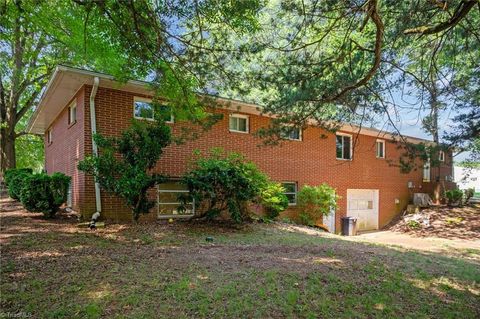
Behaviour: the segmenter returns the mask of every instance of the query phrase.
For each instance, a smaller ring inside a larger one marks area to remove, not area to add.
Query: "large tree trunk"
[[[1,147],[0,154],[0,175],[2,178],[5,171],[10,168],[15,168],[16,164],[15,147],[15,142],[16,136],[14,131],[12,132],[8,128],[0,128],[0,143]]]

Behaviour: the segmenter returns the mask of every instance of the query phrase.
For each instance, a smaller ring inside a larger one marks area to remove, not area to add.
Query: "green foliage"
[[[465,219],[461,217],[449,217],[445,219],[446,224],[449,226],[459,226],[462,222]]]
[[[41,212],[48,218],[52,218],[55,214],[60,206],[67,201],[68,188],[71,178],[61,173],[55,173],[50,176],[44,173],[40,173],[36,174],[32,174],[26,177],[23,182],[20,197],[22,203],[27,210],[33,212]]]
[[[16,162],[16,168],[32,168],[35,172],[39,172],[43,169],[44,161],[44,144],[43,140],[39,136],[33,135],[24,135],[17,138],[15,142]],[[17,123],[17,130],[19,126]]]
[[[260,196],[260,202],[264,208],[267,217],[271,219],[275,218],[283,211],[288,207],[288,199],[284,193],[286,191],[280,183],[271,182],[267,182],[265,186],[261,189]]]
[[[445,191],[445,197],[447,201],[447,204],[450,205],[459,204],[463,197],[463,192],[459,189],[455,189],[451,190]]]
[[[19,200],[22,187],[23,187],[23,182],[25,178],[31,175],[33,171],[29,168],[23,168],[19,169],[10,169],[5,172],[5,180],[9,195],[12,199]]]
[[[299,215],[299,220],[301,224],[309,226],[315,226],[315,222],[316,222],[312,217],[311,215],[304,212],[300,212]]]
[[[208,157],[200,157],[196,159],[191,170],[183,176],[182,181],[187,187],[191,194],[200,205],[204,205],[204,209],[199,216],[204,216],[209,219],[213,219],[223,212],[228,212],[232,220],[239,222],[244,221],[248,216],[248,204],[256,200],[269,179],[258,169],[254,163],[246,161],[243,156],[237,153],[231,153],[227,155],[221,149],[213,149]]]
[[[293,222],[291,219],[287,217],[283,217],[281,220],[281,222],[289,224],[294,224],[294,220]]]
[[[325,183],[318,186],[312,186],[306,185],[302,187],[297,196],[297,206],[300,212],[300,217],[303,223],[310,225],[315,223],[321,216],[325,216],[331,213],[332,210],[337,208],[337,201],[340,197],[336,194],[336,190]]]
[[[413,229],[419,229],[421,228],[421,224],[416,220],[409,220],[406,224],[408,228]]]
[[[406,174],[416,170],[422,169],[424,164],[428,162],[431,167],[438,167],[445,162],[439,161],[439,152],[441,151],[445,152],[446,156],[450,152],[449,148],[444,145],[436,145],[429,143],[415,143],[405,142],[397,142],[397,148],[402,152],[397,163],[394,161],[389,161],[389,165],[399,165],[401,173]],[[451,164],[451,161],[445,159],[447,164]]]
[[[79,163],[78,168],[83,171],[94,176],[102,188],[122,198],[132,210],[134,220],[138,221],[141,214],[147,214],[156,202],[147,198],[147,190],[164,181],[166,177],[152,172],[165,147],[171,143],[171,129],[160,120],[150,123],[135,120],[127,130],[123,131],[120,137],[107,137],[97,134],[94,139],[100,150],[99,157],[89,156]]]

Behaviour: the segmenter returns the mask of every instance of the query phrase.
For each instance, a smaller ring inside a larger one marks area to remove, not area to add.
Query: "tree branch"
[[[360,87],[364,86],[374,76],[380,65],[381,61],[381,55],[383,42],[384,26],[381,18],[378,13],[377,2],[376,0],[370,0],[368,3],[368,15],[372,20],[376,27],[376,32],[374,52],[374,62],[372,66],[368,72],[364,77],[354,84],[344,87],[340,92],[333,96],[325,99],[324,102],[331,102],[335,101],[339,99],[349,92]]]
[[[24,104],[22,108],[15,114],[15,124],[19,121],[32,106],[38,96],[40,92],[39,90],[35,90],[32,94]]]
[[[404,30],[404,34],[408,35],[411,34],[417,34],[424,35],[435,34],[452,28],[458,24],[462,20],[463,20],[474,6],[480,2],[477,0],[470,0],[466,1],[462,1],[457,8],[454,13],[452,17],[448,20],[440,23],[434,26],[421,26],[414,28]]]

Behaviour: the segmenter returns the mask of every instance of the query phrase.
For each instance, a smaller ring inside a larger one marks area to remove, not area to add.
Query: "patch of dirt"
[[[396,232],[406,233],[417,236],[426,237],[434,237],[452,239],[462,239],[467,240],[480,239],[480,204],[470,206],[451,208],[453,207],[442,206],[423,209],[418,213],[414,214],[407,214],[402,216],[389,225],[386,229]]]

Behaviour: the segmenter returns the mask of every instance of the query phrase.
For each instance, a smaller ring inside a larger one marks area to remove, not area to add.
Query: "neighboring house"
[[[454,178],[456,183],[460,189],[474,188],[476,192],[480,192],[480,168],[468,168],[460,166],[454,166]]]
[[[361,229],[377,229],[383,227],[405,208],[414,192],[432,192],[441,185],[450,187],[452,154],[442,154],[442,168],[437,170],[428,168],[414,170],[407,174],[402,174],[398,166],[393,165],[403,152],[389,133],[373,129],[344,126],[335,134],[314,126],[301,130],[294,130],[280,146],[262,146],[262,140],[252,133],[268,125],[272,118],[261,114],[258,106],[238,101],[218,98],[214,100],[219,104],[211,112],[223,113],[223,119],[198,138],[181,145],[172,145],[167,147],[157,166],[157,171],[177,179],[184,173],[194,150],[207,151],[215,146],[241,153],[254,162],[274,180],[284,184],[291,206],[283,215],[294,218],[298,215],[295,209],[297,192],[304,184],[313,185],[327,183],[335,188],[340,196],[339,207],[334,215],[325,218],[324,223],[338,231],[341,216],[358,216]],[[77,170],[77,164],[88,154],[92,154],[92,126],[100,133],[109,136],[117,135],[129,126],[133,117],[151,117],[148,104],[152,93],[146,82],[132,81],[122,84],[115,82],[112,76],[61,66],[56,69],[28,126],[29,132],[45,135],[45,168],[48,173],[59,171],[72,177],[71,193],[68,204],[87,218],[97,210],[101,210],[102,216],[107,219],[118,220],[131,220],[131,213],[121,200],[102,191],[96,196],[94,179]],[[172,183],[160,184],[155,195],[159,201],[154,214],[149,214],[141,219],[154,219],[172,215],[177,217],[175,195],[183,188],[172,179]],[[172,118],[167,121],[174,133],[189,123],[178,123]],[[421,139],[406,137],[411,143],[426,142]]]

